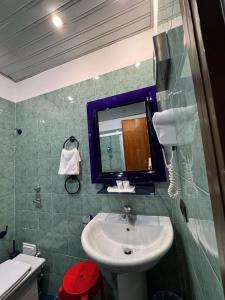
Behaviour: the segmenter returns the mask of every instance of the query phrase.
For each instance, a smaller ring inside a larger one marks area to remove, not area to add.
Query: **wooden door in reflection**
[[[140,118],[125,120],[122,121],[123,138],[124,146],[124,154],[125,158],[126,170],[128,171],[149,170],[150,152],[149,137],[148,130],[148,126],[146,117],[143,118]]]

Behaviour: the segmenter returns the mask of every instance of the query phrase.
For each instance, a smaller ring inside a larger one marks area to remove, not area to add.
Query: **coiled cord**
[[[188,179],[188,181],[193,183],[194,181],[194,177],[192,169],[193,167],[193,160],[191,156],[191,158],[187,155],[186,157],[182,151],[180,151],[181,156],[183,159],[183,164],[182,162],[183,168],[184,176],[187,181]]]
[[[175,150],[176,152],[175,148],[172,148],[172,155],[170,161],[170,162],[168,165],[167,163],[164,151],[164,148],[162,148],[165,164],[168,170],[169,176],[169,182],[168,193],[171,198],[175,199],[179,198],[181,191],[177,176],[176,159]]]

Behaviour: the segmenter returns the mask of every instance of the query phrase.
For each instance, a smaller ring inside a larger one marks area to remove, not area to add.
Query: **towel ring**
[[[65,181],[64,185],[65,189],[66,190],[68,194],[73,194],[71,195],[79,193],[80,189],[81,189],[81,185],[80,181],[76,175],[70,175],[72,176],[68,176]],[[78,185],[78,186],[77,190],[73,192],[69,191],[67,185],[70,180],[72,180],[77,181]]]
[[[64,149],[65,147],[67,142],[70,141],[72,144],[72,142],[76,142],[77,144],[77,150],[79,147],[79,141],[73,136],[71,136],[64,142],[63,147]]]

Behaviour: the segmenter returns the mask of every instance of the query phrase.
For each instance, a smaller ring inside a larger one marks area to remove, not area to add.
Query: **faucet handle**
[[[39,186],[35,186],[34,189],[35,192],[38,193],[41,191],[41,187],[38,185]]]
[[[130,215],[131,214],[133,210],[131,206],[127,205],[126,205],[123,207],[125,214]]]

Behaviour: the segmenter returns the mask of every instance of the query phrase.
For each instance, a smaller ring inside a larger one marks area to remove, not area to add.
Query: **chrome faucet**
[[[126,221],[131,222],[133,218],[132,210],[133,212],[133,210],[131,206],[127,205],[126,204],[123,208],[123,212],[121,216],[122,218],[128,220]]]

